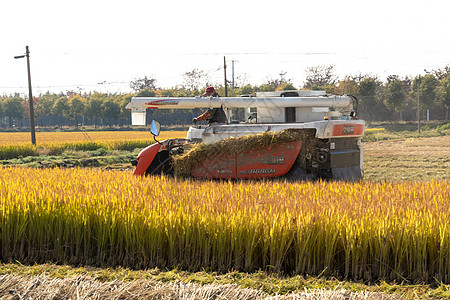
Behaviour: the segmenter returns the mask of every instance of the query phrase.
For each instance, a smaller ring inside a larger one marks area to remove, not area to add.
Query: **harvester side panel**
[[[238,178],[247,179],[267,178],[284,176],[291,168],[295,161],[300,151],[303,142],[300,139],[299,141],[277,145],[268,149],[263,149],[238,155],[237,162],[237,170]]]
[[[214,156],[206,160],[193,168],[191,172],[192,176],[197,178],[222,179],[236,179],[236,155],[228,155]]]
[[[222,179],[258,179],[284,176],[291,168],[296,160],[302,145],[302,140],[299,141],[277,145],[267,148],[245,152],[240,154],[213,156],[193,168],[191,172],[193,176],[197,178]]]

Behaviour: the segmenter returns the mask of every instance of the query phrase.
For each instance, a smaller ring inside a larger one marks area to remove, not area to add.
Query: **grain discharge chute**
[[[132,125],[146,125],[146,109],[167,109],[222,108],[226,116],[226,122],[190,126],[186,139],[169,139],[151,145],[140,152],[137,159],[133,163],[136,167],[134,175],[158,174],[177,175],[196,178],[245,179],[274,178],[281,177],[291,180],[316,179],[361,180],[363,176],[362,138],[365,130],[365,122],[356,118],[357,99],[349,95],[328,95],[323,91],[294,90],[290,91],[266,92],[258,93],[254,96],[230,97],[200,97],[170,98],[134,97],[126,107],[132,114]],[[159,122],[152,122],[152,132],[156,137],[159,133]],[[201,143],[196,147],[192,147],[197,143]]]

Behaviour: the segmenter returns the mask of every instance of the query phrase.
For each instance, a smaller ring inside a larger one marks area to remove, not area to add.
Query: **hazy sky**
[[[158,86],[169,87],[184,83],[182,74],[195,68],[209,71],[214,82],[223,83],[223,55],[228,60],[228,78],[231,78],[231,61],[235,60],[235,76],[246,77],[249,84],[261,84],[268,78],[279,78],[280,71],[286,72],[285,78],[291,79],[298,88],[304,83],[306,67],[335,63],[338,76],[366,73],[377,75],[383,80],[390,74],[409,75],[425,74],[424,69],[442,68],[450,64],[450,2],[445,0],[411,1],[383,0],[375,1],[331,0],[299,1],[292,0],[260,1],[232,0],[224,1],[184,0],[147,1],[83,0],[74,1],[34,0],[0,1],[0,95],[27,91],[26,59],[16,60],[12,57],[25,53],[25,45],[30,46],[32,82],[34,94],[72,90],[111,92],[129,92],[129,81],[145,76],[156,77]]]

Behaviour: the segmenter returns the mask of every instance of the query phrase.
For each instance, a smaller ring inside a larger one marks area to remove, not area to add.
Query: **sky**
[[[26,59],[14,59],[14,55],[23,55],[29,45],[33,94],[70,91],[85,92],[95,91],[113,93],[126,93],[131,91],[129,85],[131,81],[145,76],[155,78],[159,87],[167,88],[183,84],[183,74],[196,68],[209,73],[213,83],[223,84],[223,61],[226,56],[228,79],[232,79],[232,60],[236,81],[259,85],[271,78],[280,78],[281,73],[297,87],[304,85],[307,67],[334,64],[336,75],[342,78],[347,75],[371,74],[384,81],[388,75],[413,76],[450,65],[450,22],[448,18],[450,2],[443,0],[411,1],[395,0],[364,1],[342,0],[317,0],[313,1],[293,0],[260,1],[237,0],[220,1],[208,0],[129,0],[125,1],[107,0],[23,0],[21,1],[0,1],[0,96],[15,93],[27,94],[27,78]]]

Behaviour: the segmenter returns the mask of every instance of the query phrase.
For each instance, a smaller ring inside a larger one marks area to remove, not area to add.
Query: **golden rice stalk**
[[[322,275],[371,281],[386,280],[410,282],[450,282],[450,186],[448,181],[382,183],[312,182],[290,183],[278,181],[241,181],[231,182],[195,181],[156,177],[136,178],[129,172],[118,172],[82,169],[52,169],[0,168],[0,252],[2,261],[18,261],[28,263],[52,262],[59,263],[140,268],[178,268],[194,271],[205,269],[219,271],[239,270],[246,271],[264,270],[294,274]]]

